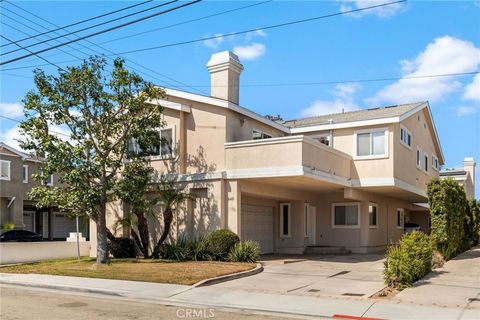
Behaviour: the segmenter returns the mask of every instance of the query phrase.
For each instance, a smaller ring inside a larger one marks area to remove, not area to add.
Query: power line
[[[204,91],[191,87],[187,84],[177,80],[171,77],[161,73],[155,70],[142,65],[128,58],[123,58],[128,62],[151,72],[162,77],[173,81],[182,85],[182,87],[187,87],[199,92],[203,94],[207,94]],[[114,52],[87,39],[86,42],[87,42],[93,45],[89,48],[81,43],[77,43],[82,47],[90,50],[101,55],[102,53],[98,51],[90,48],[95,46],[112,54],[116,55]],[[181,86],[175,85],[145,72],[130,66],[131,69],[140,73],[142,73],[167,85],[168,86],[180,88]],[[19,9],[55,27],[59,27],[57,25],[29,11],[18,6],[15,6]],[[14,13],[19,17],[45,29],[47,29],[46,27],[24,16]],[[65,53],[69,54],[69,51],[65,51],[61,49],[58,49]],[[29,35],[24,32],[15,28],[18,31],[24,34]],[[32,29],[29,25],[24,25],[29,28]],[[79,36],[75,34],[72,34],[78,38]],[[60,42],[59,39],[55,41]],[[67,45],[70,47],[72,45]],[[68,32],[68,29],[65,30]],[[81,51],[80,52],[87,54]],[[73,55],[72,56],[79,58]],[[70,40],[69,38],[66,39]]]
[[[176,82],[182,85],[182,87],[187,87],[192,89],[203,94],[208,94],[203,91],[189,86],[189,85],[168,76],[160,73],[152,69],[139,64],[129,59],[125,59],[125,61],[128,61],[133,64],[143,68],[152,72],[158,75]],[[145,72],[130,66],[131,69],[140,73],[142,73],[167,85],[175,88],[179,88],[181,86],[175,85]],[[55,24],[27,10],[18,6],[16,7],[30,14],[47,23],[56,27]],[[10,11],[21,18],[45,29],[47,29],[46,27],[26,17],[12,11]],[[110,53],[114,53],[108,49],[101,46],[97,45],[89,40],[84,40],[89,43],[102,49]],[[101,52],[87,47],[79,42],[79,45],[96,53],[102,54]],[[79,58],[76,56],[71,54],[66,51],[58,49],[76,58]],[[14,27],[14,29],[28,36],[28,34]],[[8,74],[14,76],[29,78],[31,77],[16,75]],[[21,24],[33,30],[36,30],[25,24],[21,23]],[[20,23],[14,19],[12,19],[18,23]],[[79,37],[78,34],[74,36]],[[85,54],[85,52],[79,51]],[[11,19],[13,18],[6,16]],[[70,47],[72,45],[67,45]],[[55,41],[59,42],[58,40]]]
[[[76,22],[65,26],[56,28],[57,29],[50,30],[34,35],[24,38],[17,40],[17,42],[22,42],[26,40],[40,36],[57,31],[63,29],[77,25],[94,20],[110,15],[123,11],[154,1],[152,0],[148,0],[143,2],[132,5],[112,11],[96,16]],[[4,1],[18,8],[20,8],[12,2],[8,1]],[[9,44],[5,44],[0,46],[1,47],[11,45]],[[8,10],[7,8],[3,8],[3,9]]]
[[[118,54],[126,54],[147,51],[182,45],[188,44],[221,38],[229,37],[248,33],[253,32],[260,30],[265,30],[283,27],[317,20],[337,16],[349,14],[362,11],[370,10],[376,8],[387,6],[404,2],[407,0],[401,0],[367,7],[345,11],[304,19],[287,22],[278,24],[255,28],[236,32],[232,32],[227,34],[219,35],[184,41],[157,46],[125,51]]]
[[[235,8],[196,18],[165,26],[145,31],[122,37],[98,43],[93,43],[88,40],[85,40],[93,45],[89,46],[82,46],[85,48],[89,48],[93,46],[96,46],[103,49],[109,51],[100,45],[126,39],[153,32],[170,28],[177,26],[186,24],[214,17],[233,12],[238,11],[272,2],[273,0],[264,1],[248,5]],[[33,13],[15,5],[18,8],[54,26],[58,27],[58,26],[38,16]],[[60,53],[55,53],[50,55],[47,55],[47,57],[57,56]],[[20,67],[21,68],[30,68],[30,66]],[[74,50],[74,49],[70,50],[65,51],[70,52]],[[5,69],[3,70],[16,70],[14,69]],[[42,66],[41,64],[36,66]],[[70,62],[69,60],[65,62]],[[61,61],[57,63],[62,63]],[[13,3],[9,3],[13,5]],[[35,65],[32,67],[36,67]]]
[[[29,48],[35,46],[61,38],[65,37],[74,33],[78,33],[104,25],[113,22],[138,14],[165,6],[179,1],[180,0],[171,0],[171,1],[154,6],[153,7],[134,12],[129,14],[109,20],[90,26],[70,32],[66,34],[57,36],[49,39],[44,40],[25,46],[25,48]],[[19,49],[14,49],[1,54],[2,56],[19,51]],[[12,12],[7,8],[3,8],[6,10]]]
[[[0,37],[18,46],[19,47],[23,50],[25,50],[31,53],[33,53],[32,51],[24,47],[23,47],[17,43],[17,42],[10,39],[1,34],[0,33]],[[58,68],[59,69],[63,70],[61,67],[54,63],[49,61],[49,60],[37,54],[35,54],[37,57],[45,61],[49,64]]]
[[[192,19],[187,20],[169,25],[161,27],[148,30],[133,34],[101,42],[98,44],[105,44],[114,42],[138,36],[145,34],[150,33],[161,30],[163,30],[182,25],[207,19],[225,14],[233,12],[238,11],[272,2],[274,0],[268,0],[244,6],[236,8],[223,11],[217,13],[204,16]]]
[[[0,116],[0,117],[14,122],[21,123],[22,123],[22,121],[1,115]],[[56,134],[65,136],[70,138],[70,135],[63,133],[51,130],[48,130],[51,132]]]
[[[37,51],[33,53],[8,60],[0,63],[2,65],[8,64],[31,56],[37,54],[49,51],[72,43],[105,33],[136,23],[158,16],[167,13],[180,9],[184,7],[189,6],[202,1],[203,0],[196,0],[162,11],[161,11],[151,15],[147,16],[134,20],[102,30],[89,35],[81,36],[80,38],[72,40],[56,45]]]
[[[480,71],[470,71],[472,72],[450,73],[439,74],[423,75],[414,76],[396,77],[390,77],[367,79],[338,80],[330,81],[307,82],[287,83],[272,83],[242,84],[238,87],[273,87],[296,86],[325,85],[334,84],[356,83],[375,82],[395,81],[400,80],[409,80],[431,78],[446,77],[457,76],[474,75],[480,73]],[[211,87],[211,85],[190,85],[196,87]],[[228,85],[216,85],[212,87],[225,87]]]

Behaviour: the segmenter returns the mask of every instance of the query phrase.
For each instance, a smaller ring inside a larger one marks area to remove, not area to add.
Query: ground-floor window
[[[360,226],[360,216],[359,203],[336,203],[332,204],[332,227],[345,227],[356,228]]]
[[[404,209],[402,208],[397,208],[397,228],[403,229],[404,228],[404,224],[405,216]]]
[[[280,237],[290,237],[291,221],[291,207],[290,203],[281,203],[280,206],[280,213],[279,217],[280,225]]]
[[[377,227],[377,219],[378,205],[374,203],[369,203],[369,226],[374,228]]]

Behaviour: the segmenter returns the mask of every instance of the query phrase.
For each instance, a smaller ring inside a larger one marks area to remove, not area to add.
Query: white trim
[[[0,180],[10,181],[11,179],[11,161],[2,159],[1,161],[0,159]],[[4,163],[8,164],[8,176],[6,177],[2,177],[1,174],[1,169],[2,163]]]
[[[165,89],[167,95],[181,98],[199,102],[213,105],[232,110],[236,112],[247,116],[258,121],[275,128],[281,131],[286,133],[290,133],[290,129],[276,122],[270,120],[252,111],[247,109],[228,101],[216,98],[204,96],[172,89]]]
[[[363,160],[380,159],[389,158],[389,128],[371,128],[373,129],[358,130],[354,131],[353,152],[353,160]],[[384,132],[385,147],[384,154],[374,155],[373,154],[361,156],[358,155],[357,142],[357,134],[363,134],[370,133],[370,143],[373,143],[372,137],[372,133],[376,132]]]
[[[41,163],[43,162],[39,159],[34,159],[32,158],[27,154],[17,150],[2,142],[0,142],[0,150],[3,148],[13,153],[14,153],[14,155],[6,153],[4,153],[0,151],[0,155],[12,156],[16,156],[21,157],[23,161],[27,161]]]
[[[396,224],[395,224],[397,229],[404,229],[405,221],[405,209],[403,208],[397,208],[396,211]],[[402,218],[400,219],[403,223],[400,227],[398,224],[398,213],[401,212],[402,214]]]
[[[423,197],[427,197],[426,191],[410,184],[402,180],[395,178],[389,177],[384,178],[373,178],[361,179],[351,180],[352,187],[382,187],[382,186],[386,187],[388,186],[393,187],[397,187]]]
[[[50,173],[49,178],[46,182],[45,185],[49,186],[53,186],[54,182],[54,177],[52,173],[51,175]],[[50,181],[50,182],[48,181],[49,179]]]
[[[23,165],[22,168],[22,182],[24,183],[28,183],[29,179],[29,166],[27,165]],[[23,178],[23,171],[25,168],[25,178]]]
[[[280,226],[279,234],[280,238],[290,238],[291,236],[291,203],[280,203],[279,206],[279,228]],[[284,207],[287,206],[288,208],[288,234],[284,234],[283,231],[283,226],[284,228],[283,221],[283,207]]]
[[[373,202],[369,202],[369,228],[372,229],[378,229],[378,220],[379,216],[378,211],[378,204]],[[376,224],[375,225],[371,225],[370,222],[370,206],[374,207],[376,208],[375,213],[375,220]]]
[[[384,118],[367,120],[355,121],[334,124],[328,123],[329,124],[310,126],[306,127],[290,128],[291,133],[305,133],[317,131],[322,131],[327,130],[348,128],[368,126],[389,124],[390,123],[396,123],[400,122],[400,117],[387,117],[389,118]]]
[[[426,105],[427,109],[431,122],[435,136],[435,139],[439,149],[440,153],[440,157],[442,162],[438,164],[444,164],[445,160],[441,144],[440,143],[440,139],[439,139],[435,124],[435,123],[433,120],[433,116],[428,102],[426,102]]]
[[[332,203],[331,206],[331,227],[335,229],[339,228],[346,229],[360,229],[360,224],[361,226],[360,219],[360,202],[342,202],[338,203]],[[335,225],[335,207],[337,207],[338,206],[356,206],[357,208],[357,225]]]
[[[411,150],[413,142],[412,135],[409,129],[408,129],[402,124],[400,124],[400,144],[407,148],[407,149]],[[409,145],[404,141],[403,141],[401,133],[403,129],[403,132],[407,134],[407,137],[410,137],[410,145]]]
[[[151,100],[150,99],[146,101],[147,103],[159,105],[165,108],[174,110],[183,111],[181,112],[191,113],[191,109],[190,106],[185,105],[178,103],[162,99],[159,99]]]

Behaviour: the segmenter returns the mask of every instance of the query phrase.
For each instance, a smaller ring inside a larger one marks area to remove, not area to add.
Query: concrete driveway
[[[421,305],[432,305],[446,307],[461,307],[467,309],[477,309],[477,319],[480,319],[480,246],[459,255],[445,264],[443,268],[436,269],[423,279],[418,282],[411,288],[405,289],[394,298],[401,302],[409,302]]]
[[[349,255],[327,256],[264,256],[262,262],[265,268],[263,272],[253,276],[238,279],[218,284],[212,287],[267,293],[276,293],[292,295],[315,296],[335,296],[359,298],[367,298],[380,290],[384,287],[382,274],[383,266],[383,254],[351,254]]]

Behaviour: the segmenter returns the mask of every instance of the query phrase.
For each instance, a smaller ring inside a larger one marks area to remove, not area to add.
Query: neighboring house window
[[[377,219],[378,205],[374,203],[370,203],[369,206],[369,226],[372,227],[377,227]]]
[[[0,180],[10,180],[11,178],[11,162],[6,160],[0,160]]]
[[[388,155],[388,141],[387,137],[388,129],[378,129],[371,131],[364,131],[356,132],[355,135],[356,148],[355,152],[357,157],[362,158],[373,158],[380,157]]]
[[[434,155],[432,155],[432,168],[438,171],[439,169],[439,163],[438,158]]]
[[[253,140],[268,139],[273,137],[271,135],[260,130],[254,129],[252,131],[252,138]]]
[[[22,172],[22,177],[23,183],[28,183],[29,178],[29,174],[28,165],[23,165]]]
[[[359,207],[359,203],[333,203],[332,206],[332,226],[337,227],[352,228],[359,227],[359,212],[360,214]]]
[[[400,139],[401,143],[409,148],[411,148],[412,140],[411,134],[409,130],[402,126],[400,128]]]
[[[428,171],[428,167],[429,159],[428,154],[424,153],[423,158],[424,156],[423,165],[423,169],[426,174]]]
[[[422,167],[422,150],[418,147],[417,146],[416,157],[416,165],[418,169],[421,169]]]
[[[279,216],[280,224],[280,237],[290,237],[291,221],[291,204],[289,203],[281,203],[280,206],[280,218]]]
[[[48,186],[52,186],[53,184],[53,174],[50,174],[50,176],[49,174],[45,183]]]
[[[402,208],[397,208],[397,221],[396,225],[398,229],[399,228],[403,229],[404,227],[404,209]]]
[[[171,126],[154,132],[153,141],[154,141],[150,147],[146,148],[142,148],[140,145],[135,139],[131,138],[128,141],[128,151],[135,154],[143,156],[156,156],[165,157],[172,156],[175,151],[175,126]]]

